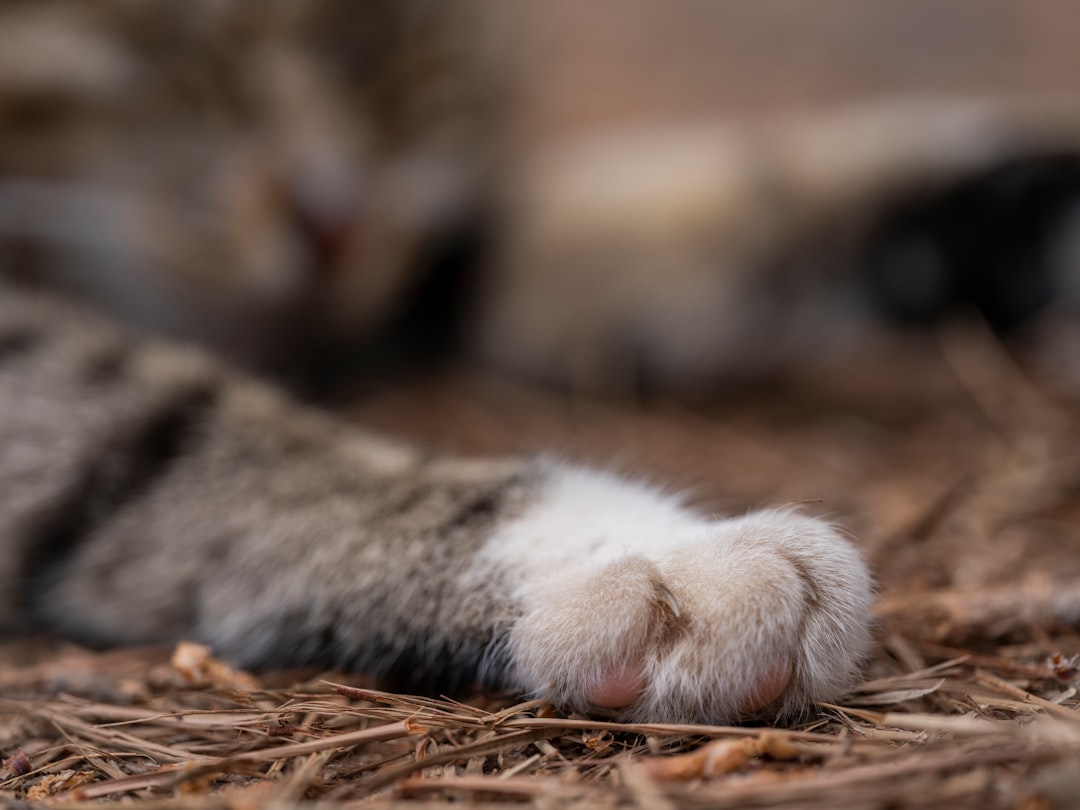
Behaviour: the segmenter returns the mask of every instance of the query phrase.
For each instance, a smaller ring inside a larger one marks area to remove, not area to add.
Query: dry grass
[[[1080,720],[1076,653],[1080,652],[1080,546],[1075,495],[1080,489],[1079,408],[1066,387],[1019,367],[978,327],[943,332],[910,361],[881,360],[832,378],[812,373],[782,397],[757,395],[694,406],[669,402],[629,405],[559,400],[456,379],[374,396],[357,407],[364,420],[455,449],[515,450],[554,443],[696,485],[699,502],[732,507],[817,497],[859,537],[874,565],[883,591],[877,607],[879,645],[862,684],[837,705],[820,705],[804,725],[784,729],[616,724],[560,715],[549,706],[515,702],[515,696],[481,695],[462,702],[372,691],[362,679],[333,673],[237,674],[196,648],[91,652],[53,642],[15,642],[0,649],[0,805],[36,800],[71,808],[116,803],[143,808],[223,807],[505,805],[630,807],[1074,807],[1080,792]]]
[[[1080,713],[1076,712],[1075,668],[1029,663],[1027,655],[966,655],[915,669],[899,659],[939,658],[946,652],[888,635],[875,667],[893,672],[862,684],[843,705],[821,705],[813,721],[792,729],[662,725],[625,725],[557,715],[547,706],[488,698],[467,703],[378,692],[319,679],[281,689],[198,680],[199,674],[170,666],[161,651],[132,651],[94,655],[70,648],[51,649],[47,663],[5,671],[2,736],[9,756],[0,786],[0,800],[44,800],[62,807],[81,807],[116,799],[143,807],[300,805],[305,802],[336,804],[391,800],[418,806],[435,801],[466,800],[489,807],[508,802],[662,807],[875,806],[888,797],[893,806],[1051,806],[1080,790]]]

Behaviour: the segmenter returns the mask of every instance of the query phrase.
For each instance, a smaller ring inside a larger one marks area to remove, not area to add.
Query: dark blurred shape
[[[1059,244],[1070,236],[1066,231],[1077,226],[1076,216],[1080,209],[1080,152],[1023,156],[960,177],[932,190],[922,190],[885,208],[879,222],[871,228],[861,266],[867,290],[876,309],[899,323],[928,324],[962,308],[976,308],[997,331],[1008,331],[1034,317],[1076,283],[1068,277],[1080,274],[1080,268],[1064,265]]]

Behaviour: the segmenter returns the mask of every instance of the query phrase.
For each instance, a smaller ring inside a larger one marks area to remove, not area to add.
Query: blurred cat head
[[[191,3],[12,4],[0,9],[0,272],[28,281],[68,288],[134,320],[179,336],[207,340],[246,361],[274,366],[288,356],[304,357],[324,343],[360,341],[383,325],[421,277],[431,251],[476,215],[495,94],[479,65],[483,49],[467,3],[449,10],[433,2],[365,3],[361,14],[349,3],[276,1],[254,5],[205,0]]]

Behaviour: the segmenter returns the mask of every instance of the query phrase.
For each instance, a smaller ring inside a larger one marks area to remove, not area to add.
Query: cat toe
[[[668,609],[656,565],[642,558],[626,558],[590,576],[547,585],[542,604],[525,614],[514,629],[512,646],[516,653],[516,681],[532,692],[559,704],[583,711],[621,709],[639,702],[648,685],[647,659],[655,635],[663,629]]]

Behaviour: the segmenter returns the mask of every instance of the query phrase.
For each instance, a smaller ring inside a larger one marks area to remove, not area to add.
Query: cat
[[[477,683],[514,688],[569,709],[631,721],[723,723],[761,717],[799,718],[817,701],[836,701],[853,683],[870,646],[872,581],[855,545],[830,524],[787,507],[722,519],[697,514],[673,495],[606,473],[543,458],[488,460],[445,458],[392,442],[295,403],[275,388],[227,367],[198,349],[134,335],[94,312],[46,294],[7,289],[0,294],[0,613],[7,631],[34,629],[98,645],[199,640],[242,667],[332,666],[360,670],[430,690],[460,691]]]
[[[531,16],[485,3],[409,0],[365,2],[270,0],[257,6],[197,0],[183,5],[116,1],[105,4],[17,3],[0,6],[0,274],[79,295],[126,321],[211,346],[231,361],[271,374],[298,389],[371,378],[384,367],[450,354],[471,364],[580,389],[685,388],[765,376],[777,368],[842,354],[882,334],[882,320],[932,320],[967,306],[1002,324],[1028,319],[1061,294],[1076,302],[1075,283],[1055,255],[1062,232],[1075,233],[1076,171],[1063,186],[1048,154],[1078,163],[1080,125],[1075,104],[940,99],[773,116],[753,123],[728,120],[634,127],[546,139],[540,146],[516,136],[539,81],[508,55]],[[1013,312],[1007,304],[1019,294],[1031,300]],[[968,231],[981,232],[978,247],[964,245]],[[1020,169],[1003,178],[998,170],[1010,161]]]
[[[798,717],[817,701],[836,700],[853,683],[870,646],[871,579],[852,541],[820,519],[783,507],[720,520],[699,514],[672,495],[622,477],[546,459],[467,460],[437,457],[337,421],[229,364],[292,376],[320,367],[339,349],[371,361],[422,335],[442,346],[470,314],[460,351],[477,362],[577,386],[619,387],[642,378],[669,386],[771,366],[776,358],[825,348],[835,326],[860,320],[847,295],[865,230],[900,197],[904,218],[943,242],[966,202],[910,213],[906,197],[993,169],[1003,158],[1048,147],[1020,121],[963,105],[835,117],[758,132],[714,128],[566,146],[541,155],[516,153],[503,140],[505,95],[470,3],[369,2],[361,15],[341,0],[272,0],[255,6],[225,3],[11,4],[0,9],[0,612],[5,630],[37,629],[99,645],[197,639],[245,668],[314,664],[364,670],[425,689],[459,691],[477,683],[518,689],[569,709],[637,721],[708,722]],[[911,234],[885,228],[873,260],[888,287],[891,256],[906,256]]]
[[[445,460],[345,425],[191,347],[126,331],[119,320],[180,341],[193,339],[258,370],[294,357],[302,368],[319,365],[324,343],[385,346],[374,337],[433,279],[457,276],[485,222],[490,134],[498,131],[498,90],[454,37],[472,29],[466,4],[371,3],[357,16],[344,4],[276,1],[252,12],[243,5],[213,3],[14,6],[1,10],[0,48],[10,68],[0,79],[0,278],[0,363],[0,613],[8,630],[40,629],[97,645],[198,639],[242,666],[257,668],[312,664],[362,670],[430,690],[462,690],[476,682],[519,689],[569,708],[628,719],[721,722],[761,715],[796,717],[816,700],[836,699],[851,684],[869,645],[870,576],[853,545],[827,523],[783,508],[717,521],[652,488],[550,459]]]

